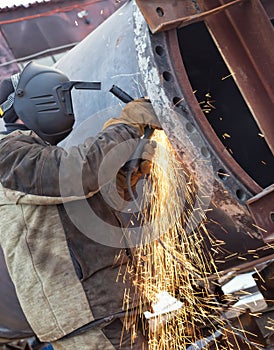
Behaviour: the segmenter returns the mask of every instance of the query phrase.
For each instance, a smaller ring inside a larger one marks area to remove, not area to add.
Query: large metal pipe
[[[122,107],[121,103],[108,92],[115,83],[135,98],[141,96],[148,95],[168,137],[188,171],[195,175],[198,186],[197,196],[200,200],[206,192],[208,196],[204,201],[204,206],[213,210],[208,212],[208,229],[220,240],[225,241],[224,249],[231,254],[231,258],[227,258],[227,253],[219,252],[216,257],[218,268],[223,271],[231,269],[245,268],[271,258],[273,249],[264,243],[272,240],[274,206],[272,184],[274,176],[274,161],[270,149],[256,123],[251,110],[233,78],[233,74],[225,63],[224,56],[216,42],[223,38],[214,36],[206,20],[197,23],[152,34],[152,31],[135,1],[130,0],[57,63],[57,67],[65,71],[72,79],[97,80],[102,82],[102,92],[74,94],[77,119],[76,128],[67,145],[80,142],[88,135],[97,133],[106,119],[119,113]],[[165,18],[165,4],[161,1],[162,7],[157,7],[156,2],[146,1],[155,9],[155,13]],[[260,210],[260,228],[256,219],[260,202],[258,195],[264,198],[264,206]],[[236,5],[225,13],[232,17],[240,5]],[[194,9],[198,13],[202,11],[198,4]]]

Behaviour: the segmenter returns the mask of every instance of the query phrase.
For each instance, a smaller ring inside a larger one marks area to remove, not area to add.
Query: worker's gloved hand
[[[120,117],[111,119],[106,122],[103,127],[103,131],[107,127],[113,125],[122,123],[133,126],[139,129],[140,136],[144,134],[144,129],[147,125],[154,129],[162,129],[161,125],[155,113],[151,104],[147,99],[141,98],[128,103],[123,109],[121,113]]]
[[[138,171],[141,175],[142,176],[148,175],[150,173],[152,164],[152,160],[154,156],[156,147],[156,142],[152,140],[153,141],[149,141],[145,144],[142,155],[142,161],[140,162],[139,171]]]
[[[141,178],[149,174],[151,170],[152,162],[153,157],[155,153],[156,145],[157,145],[155,141],[150,141],[150,140],[145,144],[142,155],[142,159],[138,168],[137,172],[133,172],[131,175],[131,187],[133,190],[139,180]],[[116,178],[116,184],[118,192],[122,198],[126,200],[131,200],[127,191],[127,187],[126,176],[127,176],[126,167],[122,167],[119,171]]]

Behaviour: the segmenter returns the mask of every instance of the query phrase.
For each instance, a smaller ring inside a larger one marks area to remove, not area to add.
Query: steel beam
[[[246,0],[235,0],[231,1],[227,4],[216,7],[211,9],[207,11],[201,12],[199,8],[195,2],[191,0],[183,0],[176,2],[169,2],[161,0],[154,1],[150,0],[136,0],[136,2],[150,28],[150,29],[153,34],[159,32],[182,27],[202,20],[209,16],[225,10]]]
[[[262,132],[269,147],[274,155],[274,125],[273,120],[274,92],[273,88],[274,82],[274,52],[273,47],[274,33],[274,29],[264,8],[259,0],[250,0],[228,10],[206,18],[205,21],[230,71],[259,127]],[[201,8],[205,11],[227,3],[227,0],[213,0],[209,2],[204,0],[197,0]]]

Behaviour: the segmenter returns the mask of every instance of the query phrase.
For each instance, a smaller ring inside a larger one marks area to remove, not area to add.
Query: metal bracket
[[[246,203],[251,214],[257,227],[261,234],[264,242],[269,242],[274,241],[274,184],[271,185],[258,194],[247,201]]]
[[[72,115],[73,113],[73,108],[72,104],[71,91],[74,86],[75,89],[94,90],[100,90],[101,88],[101,82],[92,82],[74,81],[69,81],[62,83],[62,84],[61,88],[64,94],[66,110],[67,115]]]
[[[149,0],[135,0],[146,21],[150,29],[153,34],[159,32],[182,27],[196,22],[201,21],[206,17],[228,9],[247,0],[234,0],[228,3],[209,10],[201,12],[197,3],[196,5],[193,0],[181,0],[177,1],[155,0],[157,1]]]

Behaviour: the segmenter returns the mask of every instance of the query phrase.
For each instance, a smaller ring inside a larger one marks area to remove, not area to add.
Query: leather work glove
[[[145,144],[142,155],[142,159],[141,161],[137,172],[132,173],[131,178],[131,186],[134,190],[134,188],[141,177],[143,177],[149,174],[151,169],[153,156],[154,156],[155,152],[156,145],[157,145],[155,141],[149,141]],[[118,173],[116,179],[116,184],[118,192],[122,198],[126,200],[130,200],[130,197],[127,191],[127,185],[126,180],[127,172],[122,168],[121,168]]]
[[[108,198],[108,202],[111,206],[117,210],[123,210],[127,202],[131,202],[132,198],[132,193],[128,190],[127,175],[130,173],[127,171],[126,162],[119,170],[115,177],[109,182],[101,188],[101,193]],[[136,186],[139,180],[149,174],[151,169],[153,156],[154,156],[157,143],[153,140],[148,140],[144,146],[142,151],[141,158],[137,171],[132,172],[130,178],[130,186],[132,191],[135,195]]]
[[[121,113],[120,117],[111,119],[106,122],[103,127],[103,130],[109,126],[122,123],[125,124],[130,125],[139,129],[140,136],[144,134],[144,130],[145,126],[149,126],[154,129],[162,129],[160,124],[151,104],[147,99],[141,98],[142,99],[137,99],[128,103],[123,109]]]

